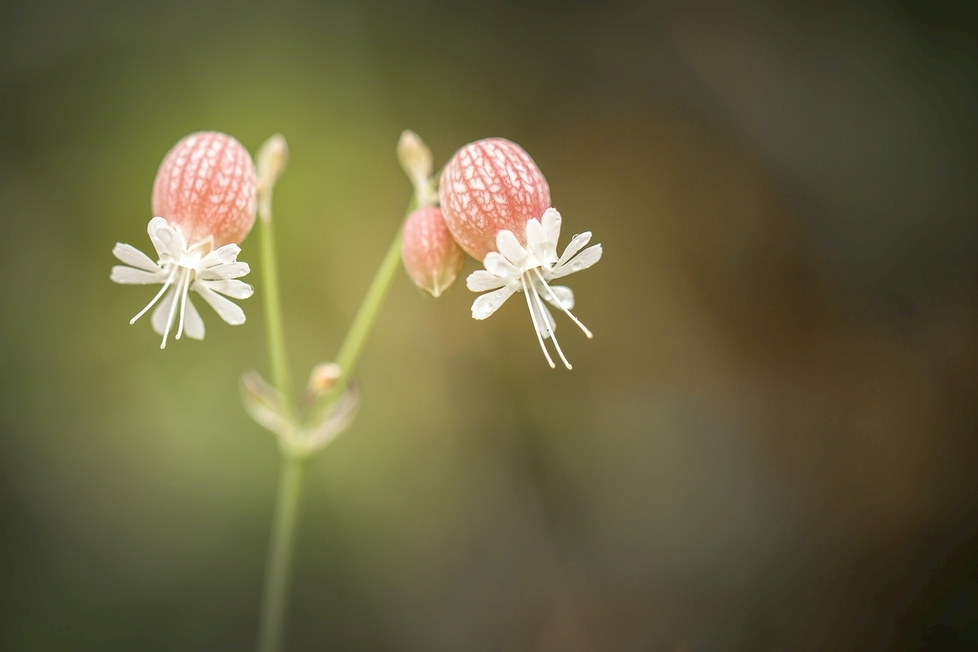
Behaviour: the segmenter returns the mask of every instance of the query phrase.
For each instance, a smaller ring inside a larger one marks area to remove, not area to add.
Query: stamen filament
[[[190,277],[193,271],[187,268],[185,275],[187,281],[183,284],[182,291],[180,298],[180,315],[177,334],[176,334],[175,339],[180,339],[184,330],[185,316],[185,309],[188,298],[190,283]]]
[[[593,334],[567,309],[563,305],[563,304],[556,295],[544,279],[538,268],[533,269],[538,278],[558,307],[574,321],[589,339],[593,338]]]
[[[548,321],[548,329],[550,332],[550,338],[554,345],[562,361],[567,369],[571,370],[572,366],[566,358],[557,340],[554,328],[551,328]],[[547,316],[546,309],[543,300],[531,282],[530,287],[532,289],[533,295],[538,305],[541,318],[545,320]]]
[[[529,293],[529,289],[525,275],[521,275],[520,280],[523,291],[525,295],[531,318],[537,335],[538,341],[549,365],[553,370],[556,367],[545,345],[541,330]]]
[[[134,323],[152,307],[154,306],[172,284],[176,275],[177,268],[174,268],[166,282],[156,295],[139,313],[130,320],[130,325],[134,324]]]
[[[181,273],[177,281],[174,298],[169,311],[160,349],[165,349],[166,342],[171,328],[172,326],[184,280],[185,275]]]

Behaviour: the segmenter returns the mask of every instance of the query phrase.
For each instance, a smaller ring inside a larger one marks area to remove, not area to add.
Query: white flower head
[[[253,295],[253,287],[237,279],[249,273],[250,269],[247,263],[235,261],[241,249],[232,242],[211,251],[211,238],[188,246],[180,231],[161,217],[154,217],[148,224],[148,234],[158,254],[157,262],[130,245],[117,242],[113,250],[114,256],[127,265],[114,265],[110,278],[116,283],[141,285],[162,284],[163,286],[150,302],[129,321],[131,325],[156,304],[151,320],[153,329],[163,337],[161,348],[165,348],[168,337],[176,321],[175,339],[180,339],[184,333],[192,339],[203,339],[205,332],[204,323],[189,296],[190,289],[197,292],[218,314],[223,320],[232,325],[244,324],[245,316],[241,308],[227,298],[245,299]]]
[[[572,368],[562,351],[555,336],[555,321],[546,303],[563,311],[578,325],[589,339],[593,335],[570,311],[575,305],[573,290],[564,286],[551,286],[550,282],[594,265],[601,258],[602,248],[600,243],[584,249],[592,237],[590,232],[575,235],[559,258],[556,249],[561,223],[561,215],[552,207],[546,210],[540,220],[530,218],[526,225],[526,247],[522,246],[514,233],[505,229],[498,232],[496,238],[497,252],[487,252],[483,262],[485,269],[474,272],[467,278],[467,287],[474,292],[487,292],[477,298],[472,306],[472,317],[481,321],[491,315],[515,292],[524,293],[538,341],[551,368],[556,368],[545,344],[545,339],[551,339],[558,354],[567,369]]]

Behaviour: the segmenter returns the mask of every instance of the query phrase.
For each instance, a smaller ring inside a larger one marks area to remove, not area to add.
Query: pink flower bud
[[[437,297],[454,283],[464,263],[464,252],[453,239],[446,226],[441,210],[436,207],[424,207],[413,212],[407,219],[403,227],[402,258],[405,269],[418,287]]]
[[[548,184],[536,164],[524,150],[513,142],[499,138],[490,138],[468,144],[456,153],[442,171],[439,194],[445,221],[453,237],[464,250],[479,261],[483,261],[487,253],[496,250],[496,236],[499,231],[508,230],[515,234],[521,244],[526,245],[526,224],[531,219],[540,220],[551,204]]]
[[[248,151],[233,137],[217,132],[197,132],[182,139],[169,151],[160,166],[154,184],[152,199],[152,209],[155,215],[162,217],[171,225],[178,228],[189,246],[210,240],[213,248],[243,241],[252,227],[256,216],[256,174],[254,165]]]

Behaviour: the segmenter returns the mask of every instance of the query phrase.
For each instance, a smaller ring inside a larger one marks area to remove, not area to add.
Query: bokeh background
[[[361,360],[363,403],[357,422],[312,465],[298,548],[288,649],[361,651],[952,650],[978,647],[978,287],[978,27],[967,1],[860,4],[496,2],[79,2],[36,0],[0,4],[0,638],[7,650],[245,650],[252,647],[279,461],[273,438],[247,419],[239,404],[238,377],[249,368],[267,373],[260,291],[246,303],[248,324],[229,328],[204,306],[207,340],[175,342],[162,351],[148,323],[126,324],[154,290],[109,283],[116,240],[148,250],[149,195],[156,168],[169,147],[191,130],[222,129],[254,150],[274,131],[288,137],[293,158],[275,193],[287,333],[295,381],[334,354],[398,225],[411,190],[393,155],[400,130],[413,128],[432,146],[439,167],[465,142],[499,135],[522,143],[547,175],[568,236],[589,229],[606,250],[601,264],[572,278],[580,317],[596,334],[589,342],[565,319],[558,323],[574,372],[550,371],[539,352],[525,308],[514,301],[484,323],[468,317],[473,295],[460,285],[439,301],[425,298],[400,275]],[[240,257],[259,267],[254,234]]]

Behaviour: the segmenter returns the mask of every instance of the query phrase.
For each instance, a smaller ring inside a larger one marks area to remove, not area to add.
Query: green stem
[[[279,652],[281,648],[289,588],[295,532],[304,476],[310,456],[289,451],[283,448],[283,462],[267,561],[258,637],[258,652]],[[274,240],[269,201],[262,206],[262,254],[269,356],[275,385],[284,396],[289,409],[293,408],[279,302]],[[337,363],[341,366],[340,390],[346,385],[368,334],[389,289],[400,263],[401,234],[400,227],[362,303],[337,356]]]
[[[308,458],[285,453],[283,460],[270,545],[267,560],[257,647],[258,652],[279,652],[282,648],[283,634],[291,574],[291,564],[297,520]]]
[[[272,373],[273,384],[283,396],[290,412],[293,408],[293,398],[286,352],[279,290],[274,231],[269,198],[264,204],[261,217],[262,227],[261,247],[262,261],[262,280],[264,288],[264,302],[268,352]]]
[[[340,387],[345,386],[353,371],[366,338],[376,318],[399,267],[401,251],[401,230],[400,227],[380,266],[346,336],[337,355],[336,362],[340,368]]]

